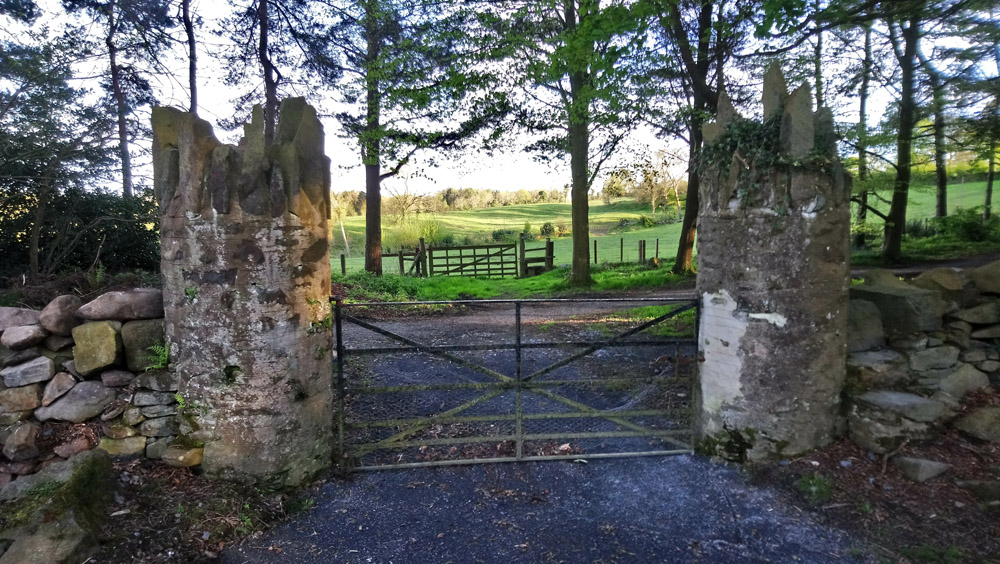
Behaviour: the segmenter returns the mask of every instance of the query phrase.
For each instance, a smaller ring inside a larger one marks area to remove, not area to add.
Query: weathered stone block
[[[0,336],[0,344],[12,350],[20,350],[28,348],[40,343],[50,334],[38,325],[28,325],[8,328]]]
[[[939,476],[951,468],[951,465],[926,459],[896,456],[892,459],[892,463],[906,476],[910,479],[917,482],[924,482]]]
[[[969,277],[973,283],[980,291],[985,293],[1000,294],[1000,260],[982,266],[968,271]]]
[[[164,463],[169,466],[176,467],[189,467],[201,464],[203,458],[204,448],[193,448],[175,445],[167,448],[164,452],[161,457]]]
[[[73,351],[75,367],[80,374],[87,376],[120,363],[122,358],[123,348],[120,332],[121,324],[113,321],[98,321],[84,324],[74,328],[72,332],[75,344]]]
[[[1000,339],[1000,324],[999,324],[977,330],[972,333],[971,337],[975,339]]]
[[[39,323],[52,334],[60,336],[70,336],[73,328],[83,322],[76,314],[83,302],[75,295],[61,295],[52,300],[41,312],[39,318]]]
[[[73,337],[56,335],[50,335],[42,342],[42,346],[50,351],[56,352],[61,351],[70,347],[74,344]]]
[[[109,370],[101,373],[101,382],[107,387],[123,387],[128,385],[133,382],[136,377],[136,375],[130,372],[122,370]]]
[[[949,315],[955,318],[973,325],[987,325],[1000,323],[1000,300],[994,300],[966,309],[960,310]]]
[[[850,300],[848,313],[848,352],[851,353],[885,347],[886,339],[879,310],[873,303],[862,300]]]
[[[850,288],[850,298],[865,300],[875,304],[881,312],[883,325],[887,334],[892,336],[909,334],[914,331],[933,331],[940,328],[945,305],[939,295],[935,292],[905,285],[888,285],[884,284],[874,285],[864,284]]]
[[[148,437],[161,437],[170,436],[178,434],[179,426],[175,417],[159,417],[152,419],[147,419],[140,424],[138,430],[141,435]]]
[[[981,440],[993,442],[1000,442],[1000,407],[992,406],[988,406],[979,408],[965,415],[953,422],[953,426],[961,431]]]
[[[174,439],[175,438],[170,436],[154,439],[148,439],[145,454],[146,458],[157,460],[161,459],[166,450]]]
[[[13,461],[19,461],[28,460],[38,456],[39,450],[36,444],[39,430],[37,425],[29,422],[21,422],[16,424],[13,428],[9,430],[9,435],[4,442],[2,452],[9,459]]]
[[[978,370],[970,364],[964,364],[951,374],[942,379],[938,385],[939,389],[960,400],[969,392],[987,387],[991,384],[986,374]]]
[[[121,333],[128,369],[137,372],[142,372],[149,366],[151,353],[149,349],[155,345],[163,345],[165,340],[163,319],[152,319],[150,320],[138,320],[125,323],[122,328]]]
[[[4,347],[1,349],[8,352],[4,354],[0,367],[4,368],[20,364],[32,360],[41,356],[41,351],[38,347],[34,347],[17,351],[13,351]]]
[[[147,438],[143,436],[135,436],[121,439],[102,438],[99,443],[97,449],[105,452],[113,458],[120,459],[126,459],[140,456],[144,453],[147,442]]]
[[[160,405],[168,405],[176,403],[176,399],[175,394],[167,392],[153,392],[145,390],[140,390],[135,393],[132,400],[132,405],[140,407]]]
[[[0,489],[0,501],[10,501],[21,497],[42,484],[55,484],[60,485],[69,483],[75,480],[85,482],[88,477],[82,474],[99,474],[110,475],[110,463],[105,454],[94,451],[86,451],[68,460],[53,464],[36,473],[29,476],[23,476]],[[97,483],[80,483],[81,487],[98,487],[102,485],[98,479]],[[84,473],[77,470],[90,467],[91,471]],[[95,499],[102,496],[94,495]]]
[[[951,268],[942,267],[926,271],[912,280],[911,284],[916,287],[932,291],[938,292],[945,301],[954,303],[961,307],[971,303],[975,300],[977,293],[973,287],[967,288],[967,281],[962,275],[961,271]]]
[[[891,387],[909,382],[909,373],[907,359],[901,354],[892,350],[882,350],[880,351],[866,351],[849,354],[847,358],[847,382],[850,390],[855,391]]]
[[[0,390],[0,413],[10,413],[28,411],[36,408],[42,404],[41,393],[42,395],[42,387],[36,384],[26,386],[22,386],[18,388],[9,388],[5,390]]]
[[[0,370],[0,376],[3,380],[4,386],[12,388],[50,380],[55,375],[55,366],[52,360],[45,357],[39,357],[24,363]]]
[[[116,392],[95,381],[85,381],[77,384],[64,395],[48,406],[37,409],[34,415],[41,421],[46,421],[51,419],[79,423],[100,415],[105,408],[116,398]]]
[[[38,311],[24,308],[4,307],[0,307],[0,332],[3,332],[13,327],[32,325],[38,324],[40,312]]]
[[[915,371],[924,371],[949,368],[957,364],[960,351],[957,347],[949,346],[943,346],[916,351],[907,352],[910,368]]]
[[[93,321],[106,320],[126,321],[144,319],[153,319],[163,317],[163,296],[161,290],[149,288],[140,288],[132,290],[108,292],[79,308],[76,313],[84,319]]]
[[[155,391],[168,392],[176,392],[179,388],[176,374],[165,370],[155,370],[139,374],[134,382],[137,387],[144,388]]]
[[[856,404],[864,407],[868,407],[895,414],[919,422],[934,422],[946,415],[945,406],[939,402],[910,393],[884,390],[879,390],[866,393],[856,398]]]

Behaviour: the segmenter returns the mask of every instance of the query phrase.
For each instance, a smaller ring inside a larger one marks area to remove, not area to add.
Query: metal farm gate
[[[692,449],[692,388],[696,369],[697,300],[668,298],[622,299],[485,300],[335,304],[338,465],[343,471],[513,461],[575,459],[689,453]],[[415,320],[406,311],[436,307],[437,313]]]

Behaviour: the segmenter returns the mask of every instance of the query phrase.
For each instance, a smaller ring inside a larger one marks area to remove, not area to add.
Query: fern
[[[161,344],[156,344],[151,346],[147,349],[150,353],[147,358],[147,366],[145,371],[158,370],[166,368],[169,362],[169,347]]]

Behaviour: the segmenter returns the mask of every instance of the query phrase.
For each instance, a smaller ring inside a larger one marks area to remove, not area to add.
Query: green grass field
[[[568,227],[571,225],[571,208],[569,203],[551,204],[522,205],[435,214],[423,214],[403,224],[394,223],[391,219],[383,222],[383,248],[396,252],[403,242],[414,241],[429,230],[435,231],[438,237],[450,234],[457,244],[476,244],[492,242],[491,235],[494,230],[504,229],[519,232],[530,222],[532,232],[537,236],[542,225],[547,222]],[[624,199],[607,205],[600,201],[590,201],[590,234],[598,243],[598,263],[618,263],[622,258],[622,248],[625,262],[638,260],[638,240],[647,240],[647,259],[655,256],[657,238],[660,246],[659,257],[674,257],[680,232],[680,222],[610,233],[623,218],[634,223],[641,215],[650,216],[650,208]],[[364,217],[348,217],[343,223],[353,253],[346,261],[348,273],[363,270]],[[553,238],[556,265],[567,265],[571,262],[572,242],[570,234]],[[331,252],[334,269],[340,271],[339,255],[345,251],[339,225],[335,222],[332,229],[333,248]],[[382,265],[386,273],[398,273],[398,265],[388,260]],[[540,246],[542,238],[528,243],[528,248]],[[661,210],[655,218],[660,221],[667,217]],[[671,216],[676,218],[679,214],[672,207]],[[413,248],[411,243],[403,247]]]
[[[387,217],[383,223],[383,248],[394,252],[403,246],[409,249],[422,234],[432,239],[450,235],[456,244],[476,244],[490,242],[493,230],[504,229],[520,232],[528,222],[535,235],[545,222],[568,227],[572,224],[570,203],[522,205],[433,214],[422,214],[401,224]],[[600,201],[590,201],[590,232],[592,240],[597,240],[597,262],[602,263],[634,262],[638,257],[638,241],[647,240],[647,258],[655,257],[657,240],[659,244],[659,257],[671,260],[675,254],[681,226],[679,221],[616,233],[615,228],[622,219],[634,222],[642,215],[650,216],[649,207],[623,199],[607,205]],[[950,184],[948,198],[950,210],[973,208],[984,204],[985,182]],[[363,271],[364,218],[357,216],[345,219],[344,225],[352,251],[346,262],[348,273]],[[935,210],[935,188],[932,184],[911,187],[907,215],[908,219],[932,218]],[[553,237],[556,265],[568,265],[571,261],[572,244],[571,236]],[[340,271],[339,255],[345,251],[339,225],[334,221],[331,234],[334,245],[331,254],[334,270]],[[387,260],[383,265],[385,273],[396,273],[399,269],[395,262]],[[876,202],[875,207],[883,211],[888,211],[889,202]],[[960,244],[946,251],[961,254],[962,248]],[[667,216],[661,211],[655,219],[660,222]],[[670,214],[677,218],[676,208],[672,208]],[[539,246],[538,240],[528,246]],[[979,248],[970,245],[970,250]]]

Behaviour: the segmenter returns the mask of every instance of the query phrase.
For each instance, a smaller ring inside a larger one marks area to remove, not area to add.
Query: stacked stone
[[[890,272],[875,270],[866,275],[864,284],[851,288],[846,392],[851,399],[848,425],[850,438],[860,446],[878,454],[895,453],[905,442],[929,439],[950,425],[979,440],[1000,442],[1000,407],[981,407],[958,417],[964,397],[971,392],[993,386],[1000,387],[1000,260],[988,265],[967,271],[945,268],[931,270],[908,282],[903,282]],[[931,461],[918,461],[921,470],[931,466]],[[934,468],[943,472],[948,465],[935,464]],[[907,468],[918,463],[907,459]]]
[[[0,446],[0,486],[98,445],[96,435],[79,433],[76,438],[42,453],[38,445],[40,435],[47,434],[46,423],[93,423],[100,436],[99,448],[117,456],[145,455],[158,459],[177,432],[176,384],[166,371],[146,372],[152,346],[164,344],[162,292],[155,289],[141,289],[107,293],[84,305],[76,295],[59,296],[40,311],[18,308],[0,308]]]
[[[850,178],[836,159],[832,121],[828,108],[813,112],[809,84],[804,84],[789,94],[779,68],[773,65],[764,78],[763,104],[766,123],[780,122],[780,132],[759,126],[762,133],[776,136],[767,144],[776,147],[777,155],[754,144],[744,144],[722,160],[699,164],[699,266],[697,286],[701,297],[700,348],[698,432],[705,452],[740,460],[757,460],[795,455],[830,443],[843,428],[840,395],[844,380],[846,344]],[[712,153],[727,133],[740,134],[731,124],[742,124],[725,93],[720,96],[717,122],[703,127],[707,155]]]
[[[299,98],[282,101],[273,140],[265,139],[263,112],[257,106],[238,146],[224,145],[215,138],[211,125],[195,115],[164,107],[153,109],[154,183],[161,213],[161,270],[164,281],[165,331],[181,393],[191,408],[182,419],[182,434],[188,442],[205,445],[202,468],[207,476],[291,485],[304,483],[330,466],[332,454],[332,359],[328,328],[331,322],[328,223],[330,208],[329,159],[324,156],[323,128],[314,109]]]

